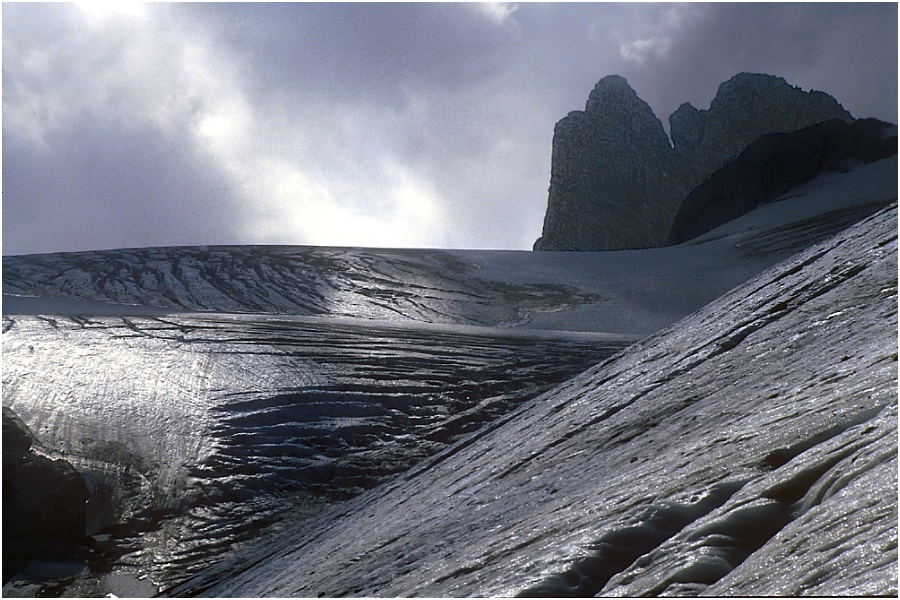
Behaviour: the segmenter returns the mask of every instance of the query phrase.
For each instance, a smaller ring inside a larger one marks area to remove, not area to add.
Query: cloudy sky
[[[358,246],[528,249],[540,234],[547,198],[553,125],[570,111],[581,110],[596,80],[611,73],[622,74],[663,121],[684,101],[706,109],[720,83],[741,71],[774,73],[805,89],[820,89],[832,94],[855,116],[897,121],[897,4],[654,4],[650,3],[394,4],[138,4],[113,2],[76,4],[2,4],[2,189],[3,254],[143,246],[248,243]]]

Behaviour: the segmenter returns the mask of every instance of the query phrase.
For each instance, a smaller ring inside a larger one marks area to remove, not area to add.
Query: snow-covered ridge
[[[190,311],[344,317],[407,323],[412,322],[647,335],[698,309],[735,286],[800,249],[821,240],[897,198],[897,161],[895,156],[845,173],[825,175],[690,243],[677,247],[615,252],[553,253],[445,250],[387,250],[343,248],[240,246],[135,249],[3,257],[3,314],[140,314]]]
[[[767,271],[676,324],[521,407],[517,412],[382,488],[363,495],[334,511],[325,522],[299,523],[174,591],[223,596],[548,596],[765,595],[896,595],[897,588],[897,210],[895,206]]]

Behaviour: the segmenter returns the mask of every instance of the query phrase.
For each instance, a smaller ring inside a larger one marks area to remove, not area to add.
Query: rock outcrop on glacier
[[[845,170],[857,164],[876,161],[897,154],[897,129],[895,125],[872,119],[859,119],[851,125],[839,120],[831,120],[790,133],[769,134],[752,143],[732,162],[724,166],[692,191],[684,201],[674,219],[668,243],[677,244],[692,239],[744,214],[763,203],[772,200],[824,172]]]
[[[28,428],[8,407],[4,406],[2,417],[3,465],[3,562],[4,580],[15,567],[40,554],[44,545],[60,545],[84,536],[86,532],[86,502],[89,496],[87,485],[71,464],[64,460],[54,460],[33,451],[34,435]]]
[[[538,398],[390,484],[338,507],[322,521],[297,523],[293,531],[281,531],[174,592],[202,589],[210,596],[445,597],[542,596],[793,595],[897,595],[897,213],[895,205],[753,279],[698,312]]]
[[[852,123],[853,117],[833,98],[819,91],[805,92],[780,78],[767,75],[740,73],[721,85],[708,110],[699,110],[685,103],[670,117],[671,145],[660,121],[620,75],[602,78],[591,93],[584,111],[573,112],[556,124],[553,140],[550,189],[542,236],[535,244],[535,250],[611,250],[650,247],[664,244],[679,206],[691,190],[740,153],[749,144],[765,134],[794,131],[833,118]]]

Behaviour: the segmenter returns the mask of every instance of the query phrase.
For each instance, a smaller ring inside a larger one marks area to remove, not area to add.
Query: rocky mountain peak
[[[649,105],[639,98],[637,94],[629,84],[625,78],[618,75],[611,75],[603,78],[597,83],[591,92],[586,103],[585,112],[594,112],[610,106],[615,107],[626,105],[636,105],[651,112]]]
[[[720,85],[708,110],[699,110],[688,104],[682,105],[670,118],[670,129],[681,176],[688,193],[721,167],[732,160],[752,142],[767,134],[792,132],[834,118],[851,124],[854,118],[832,97],[820,91],[806,91],[789,84],[784,78],[762,74],[740,73]]]
[[[656,198],[665,193],[668,179],[653,172],[667,169],[673,158],[672,150],[662,124],[647,103],[641,100],[623,77],[614,75],[603,78],[596,84],[587,101],[585,111],[573,111],[555,125],[551,167],[550,209],[545,216],[544,240],[535,247],[547,250],[597,250],[595,232],[604,231],[604,245],[650,244],[668,232],[669,222],[659,219],[646,197]],[[635,214],[641,214],[638,219],[630,218]]]
[[[589,95],[584,111],[574,111],[557,123],[554,132],[549,197],[542,237],[534,244],[537,250],[613,250],[665,245],[675,215],[684,199],[694,188],[735,157],[752,142],[766,134],[793,131],[835,118],[851,123],[854,119],[833,97],[818,91],[806,92],[777,76],[741,72],[722,84],[707,110],[700,110],[685,102],[670,117],[671,142],[650,106],[639,98],[623,76],[611,75],[601,79]]]
[[[755,99],[764,99],[768,102],[778,101],[797,102],[819,109],[829,110],[835,113],[835,118],[853,119],[849,114],[831,95],[815,90],[805,91],[800,87],[789,84],[784,78],[766,74],[741,72],[720,85],[714,98],[711,102],[710,111],[727,110],[736,105],[752,109],[759,107],[747,103]]]

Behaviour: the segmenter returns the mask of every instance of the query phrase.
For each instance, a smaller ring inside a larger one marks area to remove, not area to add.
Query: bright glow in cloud
[[[232,126],[229,119],[220,115],[206,117],[200,125],[200,135],[214,139],[221,139],[227,137],[232,131]]]
[[[676,4],[649,4],[636,7],[640,12],[640,23],[635,25],[630,24],[626,30],[617,32],[617,38],[623,40],[619,47],[619,54],[626,61],[644,65],[648,60],[657,61],[664,60],[673,46],[675,37],[680,35],[683,29],[691,24],[693,20],[701,18],[706,9],[701,5],[697,6]]]
[[[384,196],[387,209],[375,215],[366,214],[351,202],[343,202],[331,192],[327,184],[316,180],[287,163],[276,161],[264,162],[256,166],[265,174],[254,183],[260,187],[255,190],[257,211],[247,232],[254,243],[297,243],[298,232],[306,244],[323,245],[385,247],[427,247],[430,233],[441,217],[440,203],[425,185],[399,165],[388,165],[389,184],[374,193]]]
[[[134,19],[142,19],[147,17],[147,8],[144,3],[125,0],[88,0],[75,3],[81,10],[91,21],[96,22],[113,19],[127,18]]]
[[[510,20],[513,14],[519,8],[518,4],[506,2],[483,2],[475,5],[477,9],[497,24],[505,24]]]
[[[625,60],[643,64],[651,57],[657,59],[662,58],[668,53],[672,46],[672,40],[668,37],[658,37],[655,38],[636,40],[628,44],[623,44],[620,48],[620,54]]]

